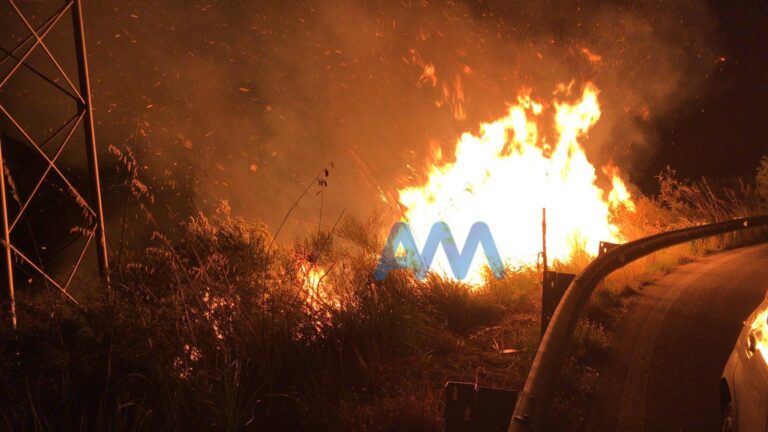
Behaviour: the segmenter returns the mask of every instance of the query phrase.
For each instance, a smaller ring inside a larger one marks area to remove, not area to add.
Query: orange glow
[[[624,182],[620,176],[619,168],[609,165],[604,167],[603,166],[603,171],[611,180],[611,185],[612,189],[609,193],[608,198],[609,203],[612,208],[617,208],[623,205],[630,211],[635,211],[635,206],[631,199],[631,196]]]
[[[610,181],[610,190],[602,190],[596,184],[597,176],[595,167],[588,161],[581,142],[601,116],[597,88],[589,82],[575,101],[565,102],[574,85],[559,84],[551,105],[532,100],[529,90],[522,92],[516,104],[509,107],[506,116],[490,123],[481,124],[479,134],[464,133],[457,142],[453,160],[441,159],[439,152],[434,155],[436,162],[429,169],[427,183],[399,190],[399,201],[406,208],[404,220],[409,222],[420,248],[432,224],[438,221],[447,222],[461,248],[472,224],[477,221],[487,222],[502,257],[508,266],[516,267],[535,264],[541,247],[541,219],[543,206],[547,208],[547,223],[548,255],[550,260],[567,260],[575,249],[582,248],[589,253],[596,253],[601,240],[619,242],[622,238],[616,227],[608,221],[612,208],[623,205],[631,211],[634,207],[630,194],[615,167],[606,167],[603,171]],[[479,252],[472,263],[469,283],[481,283],[485,262]],[[434,269],[447,276],[451,275],[444,253],[440,250],[435,259]],[[553,129],[553,133],[548,136],[542,131]]]
[[[425,64],[423,72],[420,78],[420,81],[430,83],[433,88],[437,85],[437,78],[435,72],[435,66],[432,64]]]
[[[755,350],[759,351],[764,361],[768,362],[768,308],[757,314],[757,315],[751,326],[751,330],[750,334],[754,335],[755,339]]]
[[[328,307],[336,308],[340,307],[340,301],[338,297],[333,295],[326,279],[329,271],[315,266],[309,266],[301,265],[301,273],[303,277],[302,287],[306,297],[306,302],[313,310],[318,311]]]
[[[599,55],[592,52],[587,48],[582,48],[581,51],[587,58],[590,63],[594,64],[598,63],[602,60],[602,56]]]
[[[435,100],[435,106],[440,107],[447,106],[451,111],[456,120],[466,120],[466,114],[464,105],[466,101],[463,87],[461,74],[454,74],[452,79],[448,78],[439,79],[436,67],[433,63],[426,62],[420,55],[418,51],[410,48],[411,62],[422,69],[422,73],[418,81],[421,84],[427,84],[433,87],[437,87],[440,82],[441,95],[440,99]],[[463,74],[468,75],[473,74],[472,69],[467,65],[463,65],[462,70]],[[421,35],[426,39],[427,35]],[[409,61],[405,59],[406,63]]]

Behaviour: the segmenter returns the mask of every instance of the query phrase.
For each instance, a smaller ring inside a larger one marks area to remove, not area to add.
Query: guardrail
[[[692,227],[658,234],[619,245],[595,259],[573,280],[559,304],[543,337],[522,391],[519,395],[508,430],[510,432],[540,432],[547,421],[546,415],[550,408],[556,387],[576,325],[591,295],[600,281],[610,273],[637,259],[664,248],[706,237],[768,225],[768,215],[762,215],[711,224]]]

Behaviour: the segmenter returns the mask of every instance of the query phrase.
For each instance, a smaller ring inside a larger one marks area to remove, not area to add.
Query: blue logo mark
[[[480,222],[474,223],[470,229],[467,239],[460,253],[448,225],[444,222],[436,222],[431,228],[422,252],[419,252],[408,223],[398,222],[392,227],[381,255],[380,260],[374,275],[377,281],[384,280],[390,271],[398,269],[411,269],[419,280],[426,278],[437,250],[438,246],[442,245],[454,277],[459,280],[465,279],[478,246],[482,245],[489,267],[496,278],[502,278],[504,274],[503,264],[498,251],[487,224]],[[398,256],[397,251],[401,245],[405,253]]]

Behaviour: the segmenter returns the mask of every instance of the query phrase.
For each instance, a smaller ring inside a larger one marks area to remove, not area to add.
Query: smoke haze
[[[159,184],[173,181],[183,197],[206,210],[222,199],[229,200],[235,214],[265,221],[274,229],[297,197],[323,168],[334,162],[323,197],[324,221],[330,225],[341,210],[360,215],[384,206],[381,196],[392,198],[397,188],[421,182],[432,150],[438,145],[449,155],[459,134],[503,115],[523,87],[546,103],[559,83],[594,81],[601,90],[602,117],[584,145],[595,166],[613,160],[629,177],[642,172],[654,145],[653,118],[679,105],[700,89],[718,62],[717,24],[707,5],[701,1],[579,2],[536,2],[318,1],[275,2],[194,0],[146,1],[85,1],[92,83],[100,144],[130,145],[139,115],[138,154],[146,175]],[[292,220],[291,230],[318,222],[320,187],[314,185]]]

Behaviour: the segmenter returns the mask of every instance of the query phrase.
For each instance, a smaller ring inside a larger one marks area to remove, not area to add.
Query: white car
[[[733,351],[726,365],[721,379],[720,392],[721,407],[723,412],[722,431],[727,432],[735,431],[744,432],[768,432],[768,296],[754,313],[747,319]]]

